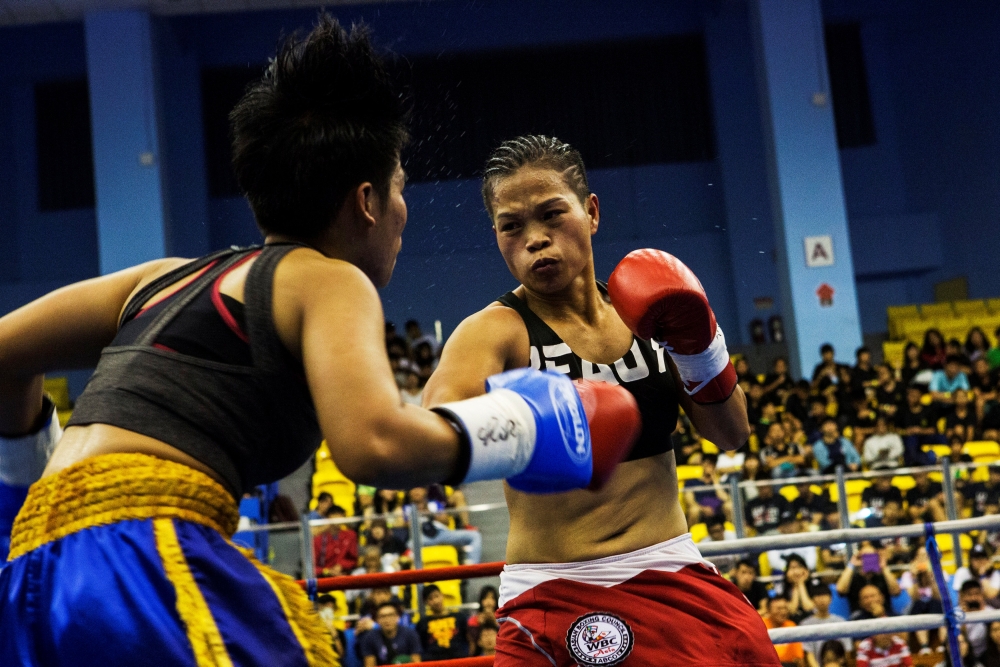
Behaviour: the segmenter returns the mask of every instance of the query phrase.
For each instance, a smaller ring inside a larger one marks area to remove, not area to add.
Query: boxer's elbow
[[[721,449],[727,451],[732,451],[738,449],[747,443],[751,434],[750,424],[746,422],[735,422],[729,429],[722,430],[717,440],[712,441]]]

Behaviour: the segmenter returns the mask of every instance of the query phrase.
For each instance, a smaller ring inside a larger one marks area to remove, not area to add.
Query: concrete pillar
[[[166,256],[166,240],[158,106],[151,16],[139,9],[89,13],[84,20],[91,113],[100,269],[103,275],[135,264]]]
[[[754,44],[752,40],[748,4],[740,3],[719,3],[715,12],[708,12],[706,18],[706,42],[720,170],[726,214],[726,225],[739,330],[725,332],[729,344],[750,344],[749,324],[754,319],[766,320],[781,313],[781,301],[775,255],[775,239],[765,162],[765,144],[760,119],[758,96],[754,72]]]
[[[820,0],[753,0],[751,12],[766,151],[766,166],[774,220],[780,289],[793,375],[808,375],[819,360],[819,347],[827,341],[836,347],[839,360],[853,358],[853,350],[863,343],[833,112],[826,63]]]

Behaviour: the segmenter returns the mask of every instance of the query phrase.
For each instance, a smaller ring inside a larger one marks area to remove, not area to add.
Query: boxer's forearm
[[[738,386],[731,396],[722,403],[708,405],[698,404],[690,400],[690,406],[684,405],[685,411],[703,437],[716,445],[719,449],[727,451],[735,450],[747,443],[751,433],[747,415],[745,396]]]
[[[724,402],[713,404],[696,404],[683,390],[683,384],[674,363],[667,356],[669,367],[679,390],[679,403],[702,437],[716,445],[720,450],[731,451],[745,445],[751,434],[747,413],[745,395],[740,387],[736,386],[732,394]]]

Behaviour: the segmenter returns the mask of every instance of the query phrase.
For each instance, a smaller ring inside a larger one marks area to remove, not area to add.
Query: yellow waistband
[[[54,475],[41,479],[32,486],[12,529],[9,561],[43,545],[84,529],[131,519],[177,518],[211,527],[229,538],[235,531],[239,518],[236,502],[222,485],[203,473],[184,465],[144,454],[129,453],[100,455],[77,463]]]

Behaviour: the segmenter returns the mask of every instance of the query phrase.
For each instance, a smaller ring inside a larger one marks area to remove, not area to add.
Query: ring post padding
[[[958,642],[959,626],[964,620],[964,613],[960,610],[956,610],[949,593],[941,562],[942,556],[935,537],[935,528],[933,523],[928,522],[924,524],[925,532],[925,544],[943,607],[947,631],[950,657],[953,667],[963,667]],[[953,547],[956,551],[960,550],[960,545],[956,543]]]

